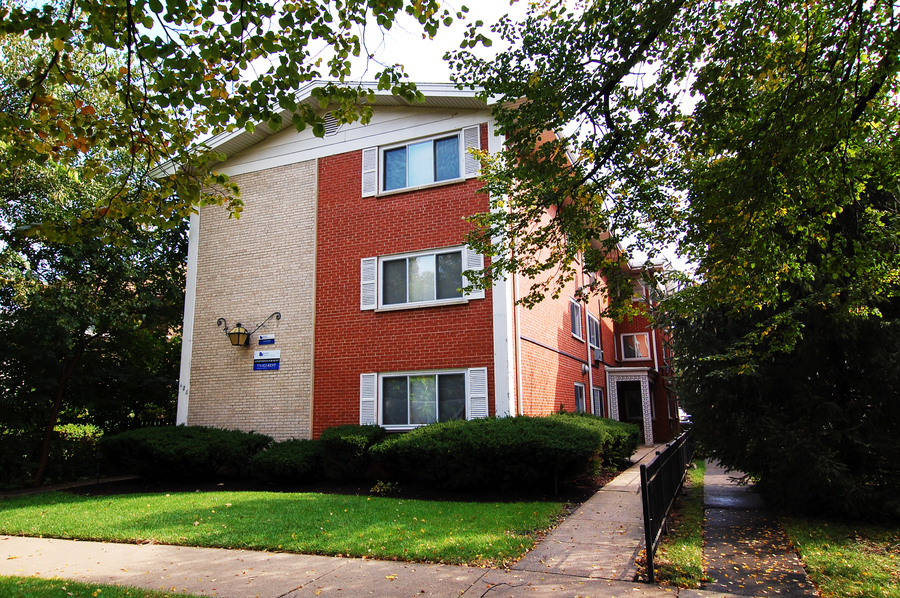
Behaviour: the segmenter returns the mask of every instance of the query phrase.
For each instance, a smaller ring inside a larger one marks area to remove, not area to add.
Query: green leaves
[[[160,214],[188,215],[194,202],[223,203],[239,209],[239,201],[224,195],[207,193],[211,163],[195,146],[199,140],[222,132],[232,125],[243,129],[262,122],[277,130],[282,117],[271,110],[273,100],[292,98],[310,81],[327,76],[336,79],[321,96],[323,110],[335,99],[346,122],[367,117],[370,110],[360,102],[364,94],[359,87],[342,85],[350,74],[349,59],[362,53],[357,27],[372,21],[387,29],[402,9],[415,17],[430,36],[455,17],[435,0],[397,0],[375,3],[355,1],[323,4],[310,0],[298,0],[277,4],[262,0],[219,3],[212,0],[149,0],[128,5],[111,2],[76,2],[68,13],[49,4],[36,8],[14,0],[0,9],[0,51],[5,71],[14,71],[19,93],[0,103],[0,142],[5,148],[0,168],[13,167],[34,160],[83,165],[84,157],[106,149],[127,148],[134,161],[121,175],[109,215],[115,218],[131,209],[145,218],[160,221]],[[409,99],[416,96],[397,68],[377,75],[380,83]],[[158,172],[162,169],[171,174],[156,187],[132,194],[134,173]],[[310,125],[320,133],[321,118],[305,109],[297,128]],[[94,112],[74,108],[72,98],[86,99]],[[317,58],[323,44],[330,48],[327,61]],[[287,111],[296,108],[296,101],[279,101]],[[102,90],[108,97],[102,102],[94,98]]]

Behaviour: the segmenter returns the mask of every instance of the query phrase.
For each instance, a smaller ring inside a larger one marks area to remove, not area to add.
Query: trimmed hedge
[[[137,429],[100,440],[100,449],[108,459],[119,463],[127,470],[149,478],[207,479],[221,473],[243,476],[247,475],[250,458],[271,444],[272,438],[262,434],[197,426],[165,426]]]
[[[253,476],[269,482],[296,483],[303,483],[319,479],[323,476],[322,455],[322,447],[320,442],[315,440],[290,440],[274,443],[268,448],[252,457],[250,464]]]
[[[386,431],[379,426],[369,425],[364,426],[351,424],[332,427],[324,430],[319,439],[322,445],[323,455],[323,464],[326,475],[330,478],[343,481],[358,480],[364,477],[371,464],[371,458],[368,451],[372,447],[383,441],[386,436]]]
[[[429,425],[392,438],[371,448],[370,453],[393,479],[416,481],[448,489],[489,487],[495,489],[549,487],[572,481],[595,466],[611,464],[628,457],[637,445],[638,428],[630,424],[621,425],[591,416],[575,415],[552,415],[544,417],[516,417],[447,422]]]

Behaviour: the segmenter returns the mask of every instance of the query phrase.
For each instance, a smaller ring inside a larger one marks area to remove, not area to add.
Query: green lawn
[[[809,575],[824,597],[900,598],[900,526],[870,525],[800,518],[784,517],[781,521],[783,527],[800,554]]]
[[[704,513],[704,486],[703,482],[706,466],[705,460],[695,460],[696,469],[689,469],[687,474],[686,489],[686,496],[679,499],[670,517],[668,534],[663,536],[655,557],[657,581],[688,588],[699,588],[701,583],[707,579],[703,569],[703,539],[702,532],[705,518]]]
[[[196,595],[181,593],[169,593],[125,587],[99,584],[88,584],[58,579],[44,579],[33,577],[0,576],[0,596],[22,598],[176,598],[190,598]]]
[[[0,530],[2,534],[126,542],[149,541],[165,544],[278,551],[299,553],[478,565],[503,565],[519,558],[535,544],[534,533],[555,523],[563,505],[548,502],[498,503],[447,502],[308,493],[216,492],[82,497],[58,492],[0,500]]]

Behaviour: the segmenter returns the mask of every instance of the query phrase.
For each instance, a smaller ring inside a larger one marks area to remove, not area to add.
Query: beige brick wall
[[[261,432],[279,440],[311,437],[316,237],[316,164],[314,160],[233,177],[241,189],[244,209],[240,219],[230,218],[224,207],[208,206],[201,209],[197,278],[197,287],[187,424]],[[254,335],[248,348],[232,347],[216,320],[223,316],[231,327],[240,322],[251,331],[275,310],[282,314],[281,321],[271,320]],[[253,349],[281,349],[281,362],[279,371],[253,371]],[[258,347],[257,334],[275,334],[276,344]]]

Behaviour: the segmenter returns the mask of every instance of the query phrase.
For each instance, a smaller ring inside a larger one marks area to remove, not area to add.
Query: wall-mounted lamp
[[[226,334],[233,346],[248,346],[251,335],[258,330],[274,317],[278,321],[282,317],[280,312],[273,312],[270,316],[252,331],[248,331],[239,321],[233,328],[229,329],[225,318],[218,318],[217,322],[217,326],[223,326]]]

